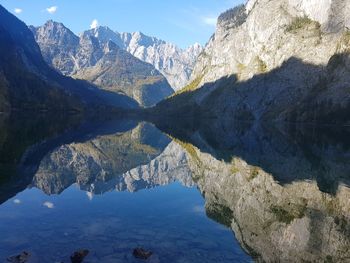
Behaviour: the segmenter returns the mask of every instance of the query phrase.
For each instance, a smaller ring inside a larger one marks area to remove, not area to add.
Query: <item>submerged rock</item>
[[[17,263],[23,263],[27,262],[30,257],[31,256],[29,252],[23,251],[21,254],[13,256],[11,256],[8,258],[7,259],[8,262]]]
[[[84,258],[89,254],[89,250],[83,249],[81,250],[79,250],[73,253],[70,258],[72,263],[79,263],[83,262]]]
[[[142,248],[135,248],[133,252],[134,257],[137,258],[141,259],[146,260],[150,257],[151,257],[153,253],[150,251],[148,251]]]

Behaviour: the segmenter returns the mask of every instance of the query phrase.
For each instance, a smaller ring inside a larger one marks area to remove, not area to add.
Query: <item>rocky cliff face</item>
[[[348,64],[349,38],[347,10],[350,4],[346,1],[341,1],[263,0],[255,0],[226,12],[219,17],[216,32],[199,57],[192,76],[192,82],[184,91],[192,91],[201,87],[200,91],[189,94],[181,94],[190,105],[199,105],[204,110],[216,115],[246,119],[289,120],[293,121],[348,122],[348,118],[343,117],[350,105],[347,95],[349,87],[349,75],[345,69]],[[182,100],[178,98],[173,101],[175,106]]]
[[[125,49],[136,57],[146,62],[151,64],[165,76],[172,87],[176,91],[184,87],[188,82],[198,56],[202,52],[202,47],[197,43],[184,50],[175,45],[156,38],[147,36],[139,32],[133,33],[125,33],[121,34]]]
[[[84,32],[79,38],[62,24],[51,21],[48,21],[44,26],[37,28],[31,28],[47,62],[62,73],[80,79],[84,79],[89,81],[109,92],[126,94],[128,96],[133,98],[143,106],[150,106],[158,102],[168,96],[173,92],[170,86],[164,77],[153,66],[138,59],[119,47],[120,43],[119,39],[107,28],[100,28]]]

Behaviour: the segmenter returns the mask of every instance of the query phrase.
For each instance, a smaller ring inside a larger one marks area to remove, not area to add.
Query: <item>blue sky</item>
[[[245,0],[0,0],[2,5],[29,25],[33,25],[38,26],[50,19],[63,23],[77,34],[89,28],[93,20],[97,20],[99,25],[105,25],[120,32],[129,32],[140,31],[148,35],[154,36],[174,43],[184,48],[196,42],[204,45],[215,30],[215,22],[218,15],[222,12],[241,3],[245,2]]]

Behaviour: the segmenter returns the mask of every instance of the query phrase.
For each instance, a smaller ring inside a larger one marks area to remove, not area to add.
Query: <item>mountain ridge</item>
[[[83,32],[79,37],[61,23],[52,21],[48,21],[44,26],[36,28],[30,27],[44,55],[45,60],[54,68],[65,75],[78,79],[84,79],[110,92],[125,94],[139,102],[141,106],[150,106],[158,102],[172,93],[172,90],[166,80],[153,66],[138,59],[119,47],[115,42],[119,39],[108,37],[111,32],[108,28],[100,28],[105,30],[97,38],[94,29]]]

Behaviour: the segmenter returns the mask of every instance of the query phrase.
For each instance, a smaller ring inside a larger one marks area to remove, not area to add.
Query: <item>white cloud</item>
[[[203,16],[202,21],[204,24],[212,26],[216,26],[217,20],[217,18],[215,17],[204,17]]]
[[[46,8],[46,11],[51,14],[53,14],[57,11],[58,7],[57,6],[54,6]]]
[[[42,205],[50,209],[54,208],[54,204],[50,202],[46,202]]]
[[[90,29],[94,29],[98,27],[99,24],[97,19],[94,19],[91,24],[90,27]]]
[[[20,8],[15,8],[14,11],[16,14],[19,14],[23,12],[24,11]]]
[[[16,204],[21,204],[21,200],[17,199],[16,199],[12,201]]]

